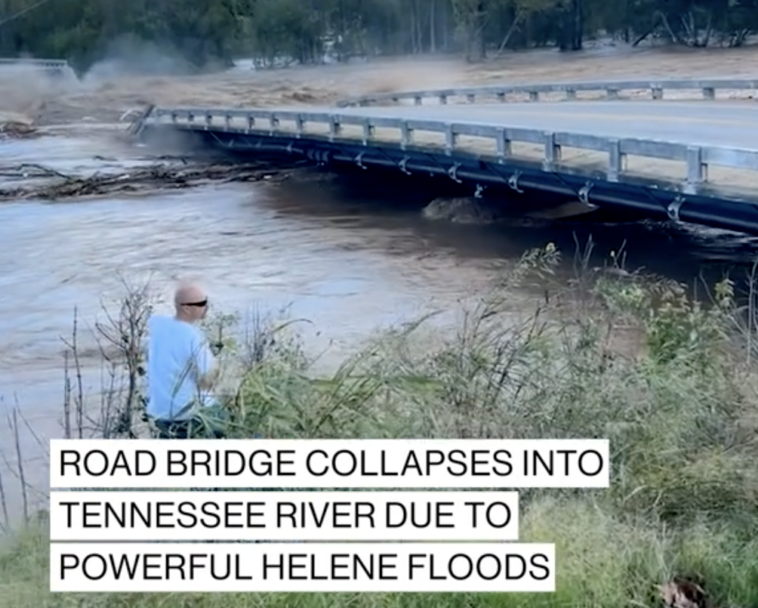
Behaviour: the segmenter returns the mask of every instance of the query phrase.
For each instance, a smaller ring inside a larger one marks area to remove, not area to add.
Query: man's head
[[[176,315],[178,319],[191,323],[196,322],[204,318],[207,313],[208,307],[208,299],[203,289],[199,286],[193,283],[186,283],[179,286],[176,291],[174,300],[176,309]]]

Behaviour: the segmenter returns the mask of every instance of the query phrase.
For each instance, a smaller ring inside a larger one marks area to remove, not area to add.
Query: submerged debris
[[[241,163],[237,162],[189,165],[185,160],[185,165],[169,164],[158,164],[147,167],[134,168],[121,173],[99,174],[88,176],[78,176],[68,175],[41,165],[20,165],[13,167],[0,167],[0,177],[24,179],[33,178],[49,178],[40,183],[0,187],[0,200],[46,199],[55,200],[66,198],[126,193],[137,194],[160,189],[175,189],[192,187],[214,182],[224,183],[267,180],[277,178],[285,178],[290,170],[310,163],[303,161],[277,162],[276,167],[270,162]]]
[[[37,130],[33,125],[27,123],[16,121],[7,121],[0,123],[0,139],[26,139],[34,137],[39,137]]]

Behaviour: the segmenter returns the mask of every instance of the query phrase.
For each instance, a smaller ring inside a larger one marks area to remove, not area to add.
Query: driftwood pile
[[[87,197],[117,194],[138,194],[159,190],[187,188],[212,183],[246,182],[286,178],[291,169],[308,164],[302,161],[278,162],[275,167],[269,162],[242,163],[238,162],[188,164],[185,160],[182,166],[175,162],[170,164],[157,164],[146,167],[128,169],[118,174],[96,174],[84,177],[68,175],[42,165],[25,164],[12,167],[0,167],[0,180],[9,178],[21,180],[34,179],[37,183],[16,186],[9,182],[0,187],[0,201],[32,199],[55,200],[77,197]]]
[[[0,139],[27,139],[40,136],[37,130],[33,125],[17,121],[8,121],[0,123]]]

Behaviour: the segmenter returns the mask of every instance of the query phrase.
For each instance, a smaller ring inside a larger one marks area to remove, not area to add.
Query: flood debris
[[[286,179],[293,169],[312,164],[306,160],[289,161],[274,163],[266,161],[246,162],[217,162],[192,164],[186,161],[181,166],[174,162],[129,169],[118,173],[97,173],[87,176],[69,175],[42,165],[20,165],[12,167],[0,167],[0,177],[21,179],[38,178],[35,183],[16,184],[0,186],[0,201],[37,199],[52,200],[119,194],[139,194],[160,190],[182,189],[213,183],[248,182]]]
[[[36,128],[32,124],[13,120],[9,120],[4,122],[0,122],[0,139],[27,139],[40,136]]]

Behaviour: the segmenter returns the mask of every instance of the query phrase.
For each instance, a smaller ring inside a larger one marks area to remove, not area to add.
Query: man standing
[[[148,342],[147,365],[148,394],[147,413],[157,427],[160,438],[224,437],[217,427],[220,407],[211,390],[218,377],[219,370],[206,338],[197,324],[206,316],[208,308],[208,297],[198,285],[186,284],[179,287],[175,294],[175,317],[153,315],[148,322]]]

